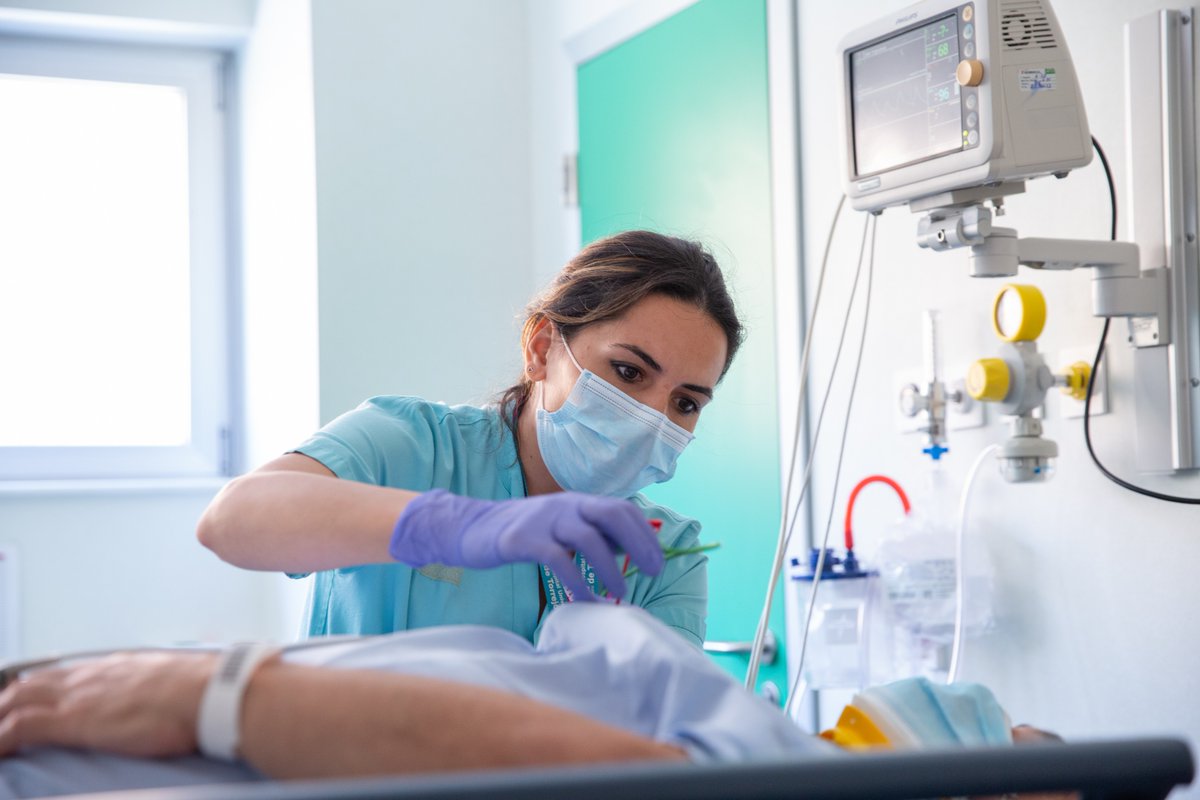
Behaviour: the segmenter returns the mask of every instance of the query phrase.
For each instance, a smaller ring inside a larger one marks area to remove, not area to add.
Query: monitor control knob
[[[974,87],[980,85],[983,79],[984,71],[983,63],[976,59],[965,59],[959,62],[956,71],[956,78],[958,83],[962,86]]]

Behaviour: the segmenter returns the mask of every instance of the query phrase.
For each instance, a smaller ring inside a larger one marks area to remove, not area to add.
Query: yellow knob
[[[984,70],[983,63],[976,59],[965,59],[960,61],[956,69],[956,77],[957,81],[961,86],[970,87],[974,87],[981,84],[984,76]]]
[[[1087,389],[1091,376],[1091,366],[1086,362],[1078,361],[1068,367],[1066,373],[1067,384],[1059,388],[1062,392],[1076,400],[1081,401],[1086,400]]]
[[[996,296],[993,307],[993,323],[995,331],[1002,340],[1011,342],[1036,340],[1044,328],[1046,317],[1046,307],[1045,298],[1037,287],[1030,285],[1006,284]]]
[[[1008,366],[1001,358],[986,358],[978,360],[971,365],[967,375],[966,386],[969,394],[977,400],[996,402],[1004,400],[1008,393],[1010,385],[1010,374]]]
[[[845,749],[858,749],[890,747],[891,743],[887,737],[867,714],[852,705],[846,705],[835,727],[821,732],[820,736]]]

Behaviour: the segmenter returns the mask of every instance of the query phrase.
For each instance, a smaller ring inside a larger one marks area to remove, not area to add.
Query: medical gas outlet
[[[936,461],[949,451],[947,440],[947,412],[951,406],[961,413],[969,413],[975,403],[960,385],[949,386],[943,381],[942,354],[940,328],[940,312],[928,308],[923,314],[923,339],[925,358],[925,373],[924,388],[915,383],[908,383],[902,387],[899,400],[900,411],[906,417],[914,418],[922,415],[921,424],[917,430],[927,436],[927,444],[921,451]]]
[[[1001,470],[1009,482],[1043,481],[1051,475],[1058,452],[1056,443],[1043,437],[1042,423],[1033,413],[1044,404],[1047,391],[1056,386],[1077,397],[1086,391],[1091,369],[1081,362],[1072,365],[1060,374],[1053,373],[1037,348],[1036,340],[1044,328],[1046,313],[1045,298],[1035,286],[1008,284],[999,292],[993,305],[992,321],[996,334],[1005,343],[999,356],[977,360],[969,369],[966,381],[968,393],[977,400],[994,404],[1001,413],[1012,417],[1012,434],[997,453]]]

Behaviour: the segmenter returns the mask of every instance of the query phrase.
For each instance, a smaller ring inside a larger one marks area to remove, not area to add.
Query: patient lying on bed
[[[124,654],[71,666],[33,671],[0,693],[0,796],[25,796],[282,778],[370,775],[634,760],[729,761],[844,752],[830,742],[805,734],[765,700],[748,693],[700,653],[639,608],[579,603],[556,610],[546,621],[536,646],[507,631],[479,626],[449,626],[353,640],[333,640],[268,659],[252,674],[241,705],[237,762],[205,758],[197,754],[197,710],[218,659],[213,655],[186,653]],[[924,701],[942,705],[927,731],[892,714],[873,712],[880,727],[901,725],[910,734],[976,744],[1010,741],[1007,718],[987,693],[953,692]],[[841,738],[863,736],[862,725],[843,719]]]

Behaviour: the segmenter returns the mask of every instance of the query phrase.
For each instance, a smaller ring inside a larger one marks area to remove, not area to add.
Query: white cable
[[[864,262],[868,252],[868,237],[871,242],[870,260],[873,267],[874,227],[872,223],[874,217],[866,215],[856,270],[838,343],[816,423],[812,445],[814,453],[820,440],[824,416],[831,393],[835,375],[838,369],[849,326],[853,305],[856,299]],[[796,514],[792,515],[784,542],[785,553],[790,544],[795,528],[796,521],[799,517],[799,508],[803,501],[808,487],[808,482],[815,459],[810,457],[807,464],[800,494],[797,500]]]
[[[756,639],[760,634],[764,637],[769,625],[769,618],[777,585],[799,513],[809,488],[814,459],[808,458],[798,496],[794,506],[790,502],[790,484],[782,506],[780,538],[778,542],[772,569],[768,581],[768,595],[764,602]],[[855,275],[833,362],[814,430],[811,447],[814,451],[820,441],[827,405],[846,339],[852,307],[856,297],[863,266],[871,217],[864,217],[864,225]],[[763,646],[759,643],[753,648],[750,666],[747,672],[747,687],[753,689],[752,677],[756,682],[759,662]],[[793,450],[792,457],[793,468],[798,448]],[[795,511],[789,517],[789,509]]]
[[[789,716],[797,697],[807,690],[807,684],[803,679],[803,667],[807,649],[808,636],[815,607],[818,587],[822,573],[836,506],[837,494],[841,474],[850,419],[858,381],[860,375],[870,315],[877,217],[871,216],[870,243],[862,325],[858,352],[847,403],[826,524],[811,587],[808,608],[803,628],[796,669],[789,685],[795,689],[789,692],[785,706],[785,715]]]
[[[781,519],[772,566],[768,579],[768,588],[757,627],[746,676],[746,687],[753,690],[757,678],[775,592],[794,526],[808,488],[813,460],[808,460],[801,484],[798,498],[793,506],[790,501],[801,432],[802,413],[809,374],[807,367],[817,312],[820,302],[833,235],[845,200],[844,194],[839,202],[826,242],[813,310],[806,335],[805,346],[801,364],[801,379],[797,397],[797,413],[789,465],[789,470],[781,505]],[[839,363],[848,325],[849,307],[853,303],[861,271],[867,232],[867,220],[864,220],[863,235],[854,282],[835,357],[830,380]],[[819,440],[829,392],[827,388],[814,431],[813,448]],[[794,508],[795,512],[789,518],[789,510]]]
[[[979,470],[986,459],[1000,449],[1000,445],[994,444],[984,449],[977,457],[969,472],[960,497],[958,524],[956,535],[956,580],[955,595],[956,605],[953,638],[947,684],[953,683],[956,679],[959,670],[963,636],[965,609],[965,580],[966,566],[964,558],[964,544],[969,505],[970,493]]]
[[[807,327],[799,374],[800,383],[797,396],[795,425],[788,471],[781,507],[781,518],[775,553],[773,559],[771,576],[778,574],[783,557],[788,518],[789,501],[802,428],[804,400],[808,376],[808,364],[816,319],[820,307],[831,245],[846,198],[844,194],[839,198],[826,238],[811,315]],[[764,608],[753,642],[746,679],[746,686],[753,691],[757,678],[762,649],[766,633],[771,601],[775,588],[774,580],[769,580],[769,586]]]

